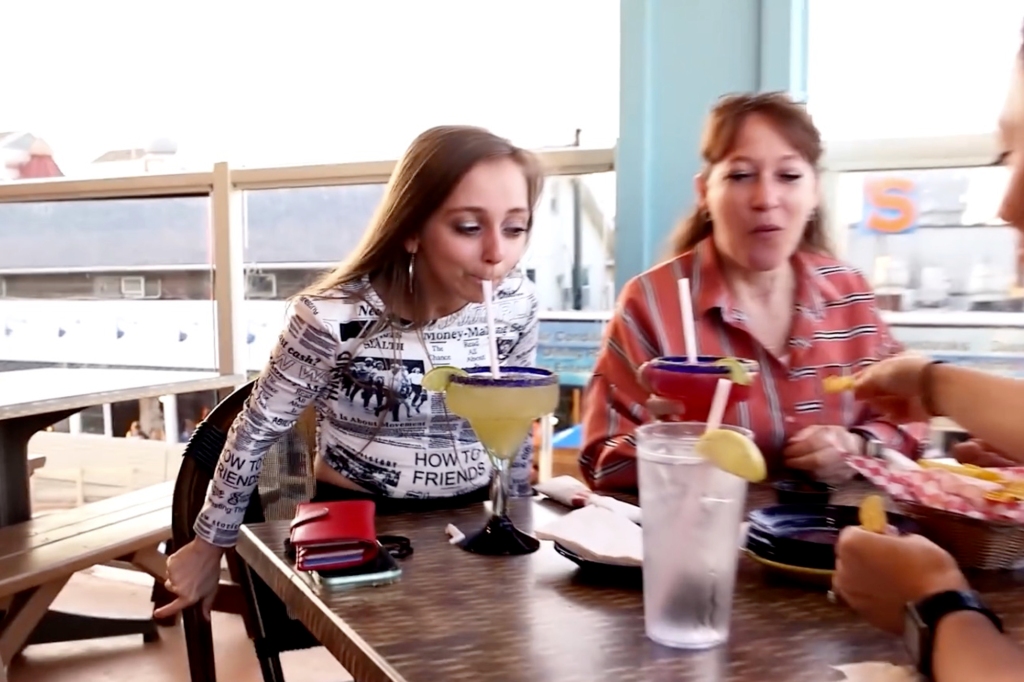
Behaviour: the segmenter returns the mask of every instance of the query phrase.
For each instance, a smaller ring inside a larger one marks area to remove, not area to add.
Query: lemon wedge
[[[878,495],[869,495],[863,499],[859,507],[858,517],[860,524],[864,530],[873,533],[884,534],[887,528],[887,515],[882,497]]]
[[[715,361],[714,366],[728,367],[730,376],[730,381],[734,384],[746,386],[751,385],[751,377],[745,366],[737,359],[733,357],[725,357]]]
[[[696,452],[722,470],[751,482],[758,482],[764,480],[767,474],[765,461],[761,452],[754,442],[738,432],[727,429],[713,429],[706,432],[700,436],[695,447]]]
[[[452,366],[443,365],[434,367],[425,374],[421,380],[421,384],[424,389],[434,392],[445,392],[453,377],[458,376],[467,376],[468,374],[465,370]]]

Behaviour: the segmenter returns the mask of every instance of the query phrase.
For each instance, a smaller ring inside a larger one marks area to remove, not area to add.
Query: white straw
[[[683,327],[686,352],[689,363],[696,364],[697,359],[695,329],[691,296],[690,285],[688,278],[683,278],[678,280],[678,288],[680,304],[680,309]]]
[[[722,421],[727,404],[732,383],[729,379],[723,378],[719,378],[714,393],[706,424],[706,431],[717,429],[721,426]]]
[[[497,347],[496,327],[492,297],[493,297],[493,283],[489,280],[482,281],[484,303],[488,332],[488,336],[491,373],[494,378],[500,378],[499,361]]]

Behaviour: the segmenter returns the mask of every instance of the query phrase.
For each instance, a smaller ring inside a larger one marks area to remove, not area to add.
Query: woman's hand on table
[[[844,462],[844,455],[848,453],[859,453],[863,447],[863,439],[840,426],[834,425],[813,425],[803,429],[790,439],[783,452],[784,463],[787,468],[810,472],[816,479],[832,483],[838,483],[851,479],[856,473]]]
[[[163,586],[177,597],[173,602],[154,611],[154,617],[159,619],[175,615],[184,609],[202,601],[202,610],[206,620],[210,619],[213,603],[220,581],[221,565],[224,549],[197,538],[192,541],[170,556],[167,561],[167,578]]]
[[[1008,467],[1021,466],[1024,462],[1016,461],[1007,455],[979,439],[972,439],[952,446],[950,453],[958,462],[983,467]]]
[[[850,606],[876,627],[899,635],[903,631],[905,605],[943,591],[969,589],[968,583],[951,555],[924,537],[916,535],[899,536],[872,533],[851,525],[841,532],[836,547],[836,569],[833,579],[833,590]]]
[[[646,402],[646,408],[651,417],[656,420],[677,420],[683,417],[685,413],[685,407],[683,403],[678,401],[651,395]]]
[[[876,412],[888,419],[897,423],[927,421],[929,416],[922,403],[921,389],[923,373],[931,363],[929,358],[913,354],[907,353],[885,359],[868,367],[856,375],[853,392],[856,398],[865,402]]]

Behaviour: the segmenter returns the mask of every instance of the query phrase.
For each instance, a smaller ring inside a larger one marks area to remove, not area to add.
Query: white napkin
[[[563,475],[533,486],[535,490],[568,507],[574,508],[579,507],[581,503],[574,503],[574,498],[580,497],[582,504],[600,506],[625,516],[635,523],[641,523],[641,514],[640,507],[590,491],[583,483],[571,476]]]
[[[835,669],[843,673],[846,677],[847,682],[923,682],[923,678],[910,666],[898,666],[885,662],[863,662],[852,664],[835,666]]]
[[[580,506],[573,503],[573,498],[578,494],[586,494],[591,492],[586,485],[574,477],[567,475],[562,475],[534,485],[534,489],[548,497],[568,507]]]
[[[642,529],[623,515],[598,505],[589,505],[563,515],[535,532],[538,539],[554,541],[586,559],[602,563],[627,566],[641,566],[643,554],[642,543]]]

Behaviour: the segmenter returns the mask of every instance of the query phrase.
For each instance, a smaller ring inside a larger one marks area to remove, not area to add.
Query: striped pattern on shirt
[[[902,350],[877,312],[874,295],[864,277],[855,269],[827,256],[800,251],[792,259],[798,279],[787,357],[779,360],[751,335],[721,273],[713,243],[708,238],[691,251],[659,265],[628,282],[621,293],[586,393],[583,420],[584,435],[580,459],[581,470],[594,490],[636,490],[635,443],[632,436],[637,426],[650,420],[645,404],[649,393],[637,382],[637,368],[652,358],[665,355],[685,355],[677,282],[682,277],[690,278],[699,354],[744,357],[757,361],[761,367],[748,400],[727,410],[724,422],[750,428],[771,469],[779,470],[786,441],[807,426],[818,424],[861,428],[888,446],[916,458],[928,426],[921,424],[898,426],[877,418],[848,393],[824,394],[822,380],[828,376],[849,376],[868,364]]]

